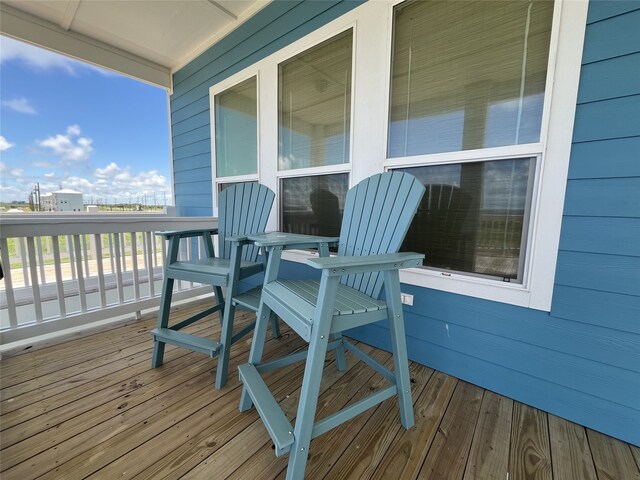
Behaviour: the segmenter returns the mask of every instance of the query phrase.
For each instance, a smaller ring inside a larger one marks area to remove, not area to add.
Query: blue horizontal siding
[[[567,251],[560,251],[558,257],[558,265],[556,273],[556,284],[561,285],[579,287],[594,290],[640,296],[640,258],[628,256],[595,254]]]
[[[202,181],[207,179],[207,175],[211,174],[211,169],[202,167],[203,168],[195,168],[178,172],[174,172],[174,179],[176,183],[189,183],[197,181]]]
[[[585,64],[615,57],[637,53],[640,42],[640,9],[636,9],[592,24],[588,26],[588,31],[589,37],[584,46],[583,57],[583,63]]]
[[[636,334],[640,334],[640,297],[636,296],[592,290],[583,288],[555,285],[551,318],[568,319],[580,323],[589,324]],[[606,347],[609,351],[615,347],[615,342]]]
[[[572,150],[569,171],[569,179],[605,178],[622,177],[640,177],[640,171],[640,136],[622,139],[604,140],[574,144]]]
[[[597,217],[602,216],[640,218],[640,177],[627,177],[625,178],[609,178],[597,179],[569,180],[567,186],[564,215]]]
[[[584,103],[634,95],[638,93],[638,82],[640,78],[640,52],[586,65],[581,69],[581,79],[578,103]]]
[[[173,136],[173,140],[172,144],[174,148],[185,146],[191,144],[202,141],[210,141],[210,130],[208,125],[204,125],[206,126],[199,127],[181,134],[177,134]]]
[[[600,217],[564,217],[560,241],[560,249],[582,252],[640,257],[640,218]]]
[[[573,142],[581,142],[619,138],[640,136],[640,123],[638,117],[640,110],[640,94],[628,97],[620,98],[578,105],[575,120]]]
[[[588,13],[587,24],[591,24],[600,21],[636,10],[640,8],[637,0],[597,0],[595,1],[591,1]]]
[[[181,159],[181,161],[174,166],[174,173],[186,171],[188,170],[205,168],[209,170],[209,174],[207,178],[211,178],[211,158],[209,153],[205,153]],[[202,177],[203,179],[206,177]]]

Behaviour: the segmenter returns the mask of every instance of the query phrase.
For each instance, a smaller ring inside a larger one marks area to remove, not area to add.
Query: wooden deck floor
[[[220,479],[283,479],[288,456],[276,458],[269,437],[255,411],[240,414],[238,407],[240,390],[237,375],[231,374],[227,386],[220,391],[213,388],[216,361],[186,350],[167,347],[166,364],[155,370],[150,369],[152,318],[1,360],[0,475],[3,480],[44,478],[67,479],[165,478]],[[640,479],[640,449],[417,364],[411,364],[416,426],[407,432],[400,425],[397,403],[394,398],[312,441],[306,479],[530,479]],[[329,358],[318,407],[323,416],[383,385],[380,377],[349,356],[350,370],[338,373]],[[267,380],[290,418],[294,418],[302,372],[301,363],[273,373]],[[301,348],[304,343],[286,330],[281,338],[268,340],[265,356],[272,357]],[[249,339],[233,347],[231,370],[247,360]],[[389,354],[363,346],[384,363],[390,360]],[[190,309],[182,309],[173,318],[183,317]],[[203,326],[192,326],[191,331],[203,333]],[[239,323],[246,322],[250,315],[239,316]]]

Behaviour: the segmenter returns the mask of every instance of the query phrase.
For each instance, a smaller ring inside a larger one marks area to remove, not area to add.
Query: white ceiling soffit
[[[171,73],[182,67],[270,2],[272,0],[138,0],[134,1],[114,0],[1,0],[0,5],[0,32],[5,35],[56,51],[70,56],[144,81],[171,90]]]

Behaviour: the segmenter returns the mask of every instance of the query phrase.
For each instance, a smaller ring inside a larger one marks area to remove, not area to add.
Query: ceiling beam
[[[223,13],[234,21],[237,21],[238,19],[237,15],[221,5],[218,1],[212,0],[208,0],[208,2],[221,12]]]
[[[170,68],[158,64],[116,47],[81,34],[61,28],[60,26],[0,2],[0,33],[33,44],[52,50],[95,65],[100,66],[172,91],[172,77]]]
[[[64,15],[59,24],[61,28],[68,31],[69,30],[74,19],[77,11],[80,4],[80,0],[68,0]]]

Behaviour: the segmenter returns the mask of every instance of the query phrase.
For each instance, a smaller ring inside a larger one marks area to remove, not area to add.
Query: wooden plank
[[[507,478],[509,458],[508,454],[511,437],[511,425],[513,410],[513,400],[487,391],[484,396],[477,425],[465,471],[464,480],[502,480]]]
[[[372,479],[381,480],[392,478],[417,478],[446,410],[446,407],[451,399],[458,380],[440,372],[435,372],[421,395],[417,396],[414,407],[416,419],[416,426],[409,430],[400,429],[387,452],[373,471]]]
[[[419,475],[420,479],[457,479],[462,477],[467,462],[467,458],[481,406],[483,390],[473,385],[460,381],[457,386],[423,465]]]
[[[134,345],[124,346],[120,350],[96,357],[92,362],[79,363],[66,368],[62,368],[58,371],[23,382],[6,389],[7,397],[0,405],[0,411],[4,415],[67,391],[71,388],[79,387],[88,383],[97,377],[103,377],[102,373],[106,374],[113,374],[127,367],[131,367],[148,358],[148,352],[153,346],[150,335],[143,335]],[[201,325],[197,328],[192,327],[191,331],[195,333],[210,334],[212,328]],[[7,425],[3,425],[0,430],[4,430]],[[87,394],[91,391],[89,386]]]
[[[222,445],[234,437],[256,420],[256,416],[240,413],[237,407],[241,386],[235,375],[233,381],[229,383],[229,387],[206,396],[218,397],[208,407],[197,410],[191,409],[182,422],[174,424],[152,437],[148,433],[149,425],[131,428],[121,436],[109,440],[108,444],[113,460],[107,464],[105,459],[101,461],[106,465],[87,478],[116,478],[123,472],[132,477],[142,472],[150,465],[155,467],[166,462],[167,456],[184,460],[183,456],[176,457],[173,453],[176,449],[176,445],[186,445],[192,447],[205,430],[209,431],[206,439],[210,446]],[[299,348],[301,344],[296,338],[284,342],[276,340],[270,341],[269,355],[279,356],[291,349]],[[296,378],[291,369],[282,369],[271,377],[279,388],[291,388],[287,385]],[[216,440],[211,440],[211,429],[217,432]],[[144,463],[137,461],[141,457],[146,458]],[[198,447],[198,453],[202,455],[202,449]],[[94,470],[100,464],[91,466]],[[172,462],[172,468],[178,466]]]
[[[553,475],[555,479],[577,480],[597,480],[595,469],[585,429],[581,426],[553,415],[548,414],[552,461]]]
[[[545,413],[523,404],[516,403],[514,407],[512,430],[512,442],[509,460],[509,470],[511,478],[522,479],[552,479],[551,457],[547,419]]]
[[[205,408],[212,402],[226,394],[227,390],[215,390],[212,385],[211,364],[206,362],[196,367],[182,367],[183,376],[188,381],[158,396],[150,399],[122,412],[118,408],[110,419],[85,430],[43,451],[29,460],[2,473],[9,478],[26,478],[26,476],[37,476],[56,468],[49,474],[55,477],[74,478],[82,478],[105,465],[136,446],[144,443],[172,425],[179,423],[195,411]],[[268,342],[269,353],[283,353],[282,343]],[[134,379],[134,388],[145,388],[144,379]],[[248,352],[243,348],[239,361],[246,361]],[[148,368],[148,373],[152,374],[161,370]],[[234,380],[238,386],[237,376]],[[208,417],[211,410],[207,410]]]
[[[634,456],[628,444],[622,442],[611,437],[587,428],[587,434],[597,474],[599,479],[615,479],[636,480],[640,479],[640,473],[639,468],[634,459]]]

